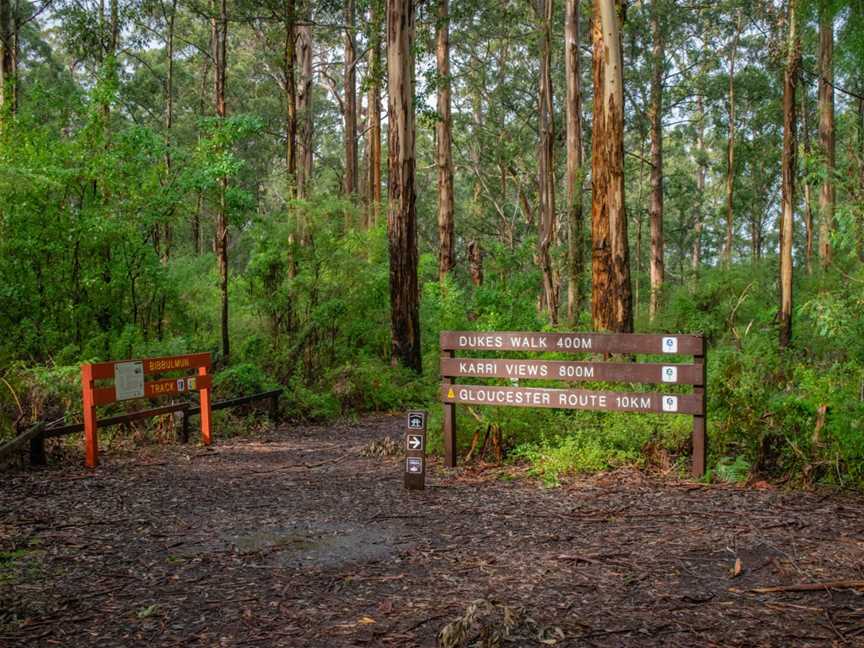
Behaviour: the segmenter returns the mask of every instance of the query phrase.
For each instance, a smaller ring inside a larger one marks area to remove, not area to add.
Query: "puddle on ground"
[[[313,525],[249,530],[232,530],[218,534],[220,539],[210,543],[206,550],[223,551],[234,551],[252,558],[257,554],[261,556],[261,562],[287,567],[317,566],[335,567],[343,564],[383,560],[405,548],[405,542],[399,538],[399,530],[385,527],[357,527],[327,522]],[[202,553],[200,544],[195,546],[194,553]]]

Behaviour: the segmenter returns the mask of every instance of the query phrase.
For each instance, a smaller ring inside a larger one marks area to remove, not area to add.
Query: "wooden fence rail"
[[[0,460],[28,441],[30,445],[30,464],[36,466],[46,464],[45,439],[60,437],[82,432],[84,428],[83,422],[48,428],[45,422],[40,422],[0,447]],[[139,420],[156,416],[178,412],[183,414],[180,439],[183,443],[188,443],[190,416],[200,415],[201,407],[184,402],[106,418],[98,421],[99,428],[130,423]],[[278,414],[278,401],[284,390],[276,389],[247,396],[219,401],[212,404],[211,410],[228,409],[269,399],[268,415],[275,421]]]

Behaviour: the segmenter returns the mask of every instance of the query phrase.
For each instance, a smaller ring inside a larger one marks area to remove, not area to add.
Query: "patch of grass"
[[[0,551],[0,584],[17,584],[38,577],[41,573],[41,566],[37,558],[43,551],[39,548],[42,540],[34,538],[28,542],[27,546],[5,551]]]
[[[714,468],[710,473],[711,478],[716,477],[718,480],[731,483],[741,483],[747,480],[752,466],[744,457],[739,455],[735,457],[722,457],[717,463]]]

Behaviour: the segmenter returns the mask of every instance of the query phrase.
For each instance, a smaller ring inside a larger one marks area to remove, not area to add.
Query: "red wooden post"
[[[81,366],[82,397],[85,444],[85,465],[89,468],[96,468],[98,464],[98,438],[96,414],[96,409],[94,401],[94,390],[93,367],[89,363]]]
[[[198,376],[204,379],[205,387],[200,390],[200,412],[201,420],[202,440],[203,444],[208,446],[212,443],[211,412],[211,388],[207,379],[208,373],[208,366],[202,366],[198,368]]]
[[[702,396],[701,413],[693,416],[692,447],[692,475],[697,478],[705,475],[707,455],[706,416],[707,398],[705,386],[706,382],[706,361],[703,337],[703,348],[699,354],[694,355],[694,363],[701,368],[701,382],[694,387],[693,394]]]

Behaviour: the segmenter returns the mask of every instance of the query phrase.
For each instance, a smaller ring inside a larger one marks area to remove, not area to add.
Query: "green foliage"
[[[730,455],[736,457],[734,465],[745,465],[757,473],[768,476],[848,483],[861,483],[864,448],[861,441],[864,374],[860,321],[855,315],[863,293],[857,275],[851,285],[840,275],[822,275],[800,283],[799,304],[794,323],[797,338],[793,347],[783,352],[778,350],[773,283],[763,278],[770,269],[767,264],[744,271],[711,271],[702,277],[697,290],[682,289],[673,295],[665,315],[666,326],[684,326],[697,321],[713,339],[708,363],[709,445],[719,476]],[[843,290],[837,282],[847,283]]]
[[[239,363],[226,368],[216,373],[213,382],[214,392],[217,398],[224,399],[238,397],[271,390],[277,388],[278,384],[256,365],[249,363]]]
[[[719,480],[726,482],[735,483],[743,482],[748,478],[751,467],[749,462],[741,456],[733,457],[721,457],[717,462],[711,474],[716,476]]]
[[[342,196],[345,162],[337,72],[343,33],[316,28],[312,108],[314,168],[305,199],[296,199],[296,179],[287,173],[283,77],[284,25],[230,6],[228,118],[213,118],[209,20],[198,9],[177,3],[172,125],[166,127],[167,4],[120,5],[120,48],[111,53],[105,18],[86,3],[53,3],[23,22],[20,44],[20,107],[0,114],[0,413],[0,436],[11,435],[15,423],[75,416],[80,407],[78,365],[85,361],[211,351],[216,359],[216,392],[221,399],[283,385],[285,415],[308,420],[424,406],[432,412],[432,449],[440,449],[438,338],[441,330],[543,330],[551,327],[538,309],[536,63],[539,21],[530,3],[450,3],[457,264],[444,283],[438,283],[434,127],[440,122],[431,101],[442,80],[431,63],[435,21],[418,20],[416,200],[424,371],[419,377],[390,365],[389,258],[385,214],[368,214],[362,198]],[[856,102],[841,100],[839,87],[862,94],[864,22],[861,0],[808,1],[801,6],[804,70],[816,70],[817,7],[829,6],[836,25],[837,201],[833,264],[828,270],[805,274],[806,240],[796,212],[794,345],[780,353],[776,327],[776,219],[782,138],[781,79],[777,69],[782,20],[749,0],[725,0],[719,3],[630,3],[624,25],[626,107],[625,169],[637,330],[703,332],[710,340],[708,370],[710,460],[717,478],[739,481],[749,473],[810,482],[864,483],[864,277],[857,248],[864,241],[863,126]],[[459,407],[460,444],[465,448],[474,432],[499,424],[513,459],[530,461],[533,471],[550,485],[574,473],[663,461],[683,473],[688,453],[688,418]],[[650,80],[653,61],[650,19],[656,5],[665,42],[663,102],[665,305],[657,318],[647,322]],[[718,267],[726,233],[725,185],[730,57],[738,12],[747,19],[735,55],[736,126],[731,268]],[[223,197],[229,226],[229,323],[233,355],[220,358],[220,275],[211,242]],[[564,286],[567,268],[564,110],[555,103],[555,176],[560,235],[550,251]],[[813,82],[798,92],[812,139],[809,153],[800,152],[801,177],[814,194],[829,176],[814,128],[818,121]],[[464,254],[470,240],[483,251],[484,283],[474,286]],[[553,50],[563,52],[562,5],[555,4]],[[330,1],[310,4],[313,19],[328,18],[341,7]],[[357,51],[382,38],[360,19]],[[584,114],[591,112],[591,67],[583,67]],[[703,268],[690,268],[698,216]],[[565,66],[552,66],[556,101],[563,98]],[[590,160],[585,159],[580,190],[588,208]],[[584,257],[590,266],[589,209],[584,209]],[[217,416],[226,430],[244,427],[224,411]],[[590,328],[590,312],[583,304],[576,328]],[[702,191],[696,177],[701,167],[707,179]]]

